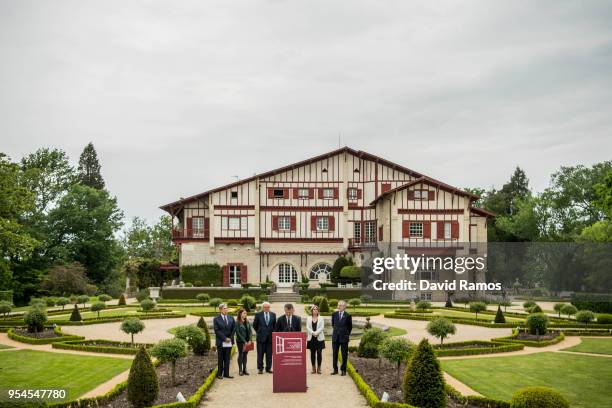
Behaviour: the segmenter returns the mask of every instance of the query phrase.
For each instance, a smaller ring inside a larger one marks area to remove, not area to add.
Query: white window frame
[[[334,199],[334,189],[332,188],[323,188],[323,199]]]
[[[376,236],[376,221],[366,221],[364,227],[364,242],[367,243],[373,243],[377,241]]]
[[[416,190],[414,190],[414,199],[417,200],[427,200],[428,198],[428,194],[429,194],[428,190],[418,189]]]
[[[241,284],[241,269],[239,265],[229,265],[229,285],[235,287],[240,286]]]
[[[329,217],[325,216],[318,216],[316,219],[316,230],[319,231],[329,231]]]
[[[452,235],[452,224],[449,222],[444,222],[444,233],[443,238],[446,239],[451,239]]]
[[[278,277],[279,283],[296,283],[298,280],[297,272],[291,264],[287,263],[282,263],[278,265]]]
[[[192,217],[192,233],[193,237],[204,237],[205,233],[205,218],[203,217]]]
[[[432,299],[432,294],[431,292],[428,292],[424,293],[420,293],[420,300],[424,300],[431,301]]]
[[[310,197],[310,193],[309,188],[298,188],[298,198],[301,199],[307,199]]]
[[[277,227],[278,231],[290,231],[291,229],[291,217],[287,216],[278,216],[277,221]]]
[[[354,222],[353,233],[353,237],[356,243],[361,242],[361,223],[359,222]]]
[[[223,220],[223,224],[222,224],[225,230],[236,231],[240,231],[244,229],[244,225],[243,218],[245,217],[231,216],[225,216]],[[236,222],[239,224],[232,224]],[[236,221],[230,221],[232,220],[238,220]]]
[[[409,225],[409,237],[412,238],[423,238],[424,225],[423,222],[410,222]]]
[[[358,200],[358,189],[356,188],[348,188],[348,197],[349,201],[354,201]]]

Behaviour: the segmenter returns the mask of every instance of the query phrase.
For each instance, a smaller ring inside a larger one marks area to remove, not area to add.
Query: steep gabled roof
[[[182,199],[164,205],[159,208],[165,211],[169,211],[174,207],[179,206],[186,202],[202,198],[212,193],[223,190],[245,183],[247,183],[256,179],[268,177],[299,167],[346,152],[351,154],[357,157],[376,162],[411,175],[417,178],[421,178],[435,182],[442,186],[446,186],[454,191],[462,191],[457,189],[423,175],[415,171],[377,156],[360,150],[356,150],[346,146],[341,148],[298,162],[285,166],[225,185]],[[478,197],[465,192],[462,193],[474,198]]]
[[[475,213],[486,217],[497,217],[497,214],[495,213],[482,208],[470,206],[470,210]]]
[[[372,201],[369,205],[374,205],[381,199],[397,192],[418,184],[422,183],[434,186],[446,191],[460,195],[466,196],[472,200],[478,199],[479,197],[471,193],[462,190],[426,176],[421,176],[421,177],[390,190],[387,191],[381,194]]]

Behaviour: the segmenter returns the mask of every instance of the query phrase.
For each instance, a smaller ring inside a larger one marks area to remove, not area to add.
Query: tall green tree
[[[56,257],[67,260],[80,262],[86,268],[88,278],[96,283],[101,283],[117,266],[121,259],[122,254],[121,249],[113,236],[121,226],[123,214],[118,207],[116,198],[110,197],[106,190],[99,190],[79,184],[74,184],[65,196],[61,198],[57,206],[49,214],[49,224],[54,248],[57,253]]]
[[[578,240],[585,242],[612,242],[612,171],[609,171],[602,181],[594,186],[596,197],[595,204],[603,213],[605,219],[598,221],[591,225],[584,228]]]
[[[101,166],[98,160],[97,153],[92,143],[90,142],[85,147],[79,158],[78,171],[78,179],[81,184],[96,189],[101,190],[105,188],[105,183],[101,174]]]
[[[137,217],[133,218],[130,226],[124,232],[122,242],[127,255],[131,259],[139,258],[152,259],[156,259],[162,261],[169,261],[175,258],[176,251],[171,238],[171,218],[168,216],[162,216],[155,225],[150,226],[144,219]]]

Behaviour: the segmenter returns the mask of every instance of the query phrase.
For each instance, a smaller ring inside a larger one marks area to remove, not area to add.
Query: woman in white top
[[[312,374],[316,373],[321,374],[322,351],[325,347],[324,320],[319,314],[319,311],[317,305],[312,305],[311,310],[311,315],[307,317],[307,321],[306,325],[307,331],[307,347],[310,351],[311,362],[312,366]],[[314,366],[316,361],[316,367]]]

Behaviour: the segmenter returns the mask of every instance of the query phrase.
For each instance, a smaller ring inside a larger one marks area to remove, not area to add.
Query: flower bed
[[[612,336],[612,329],[590,329],[576,328],[574,329],[564,329],[563,332],[565,336]]]
[[[521,350],[524,348],[524,344],[515,344],[504,342],[482,341],[475,340],[471,341],[459,342],[433,345],[434,351],[438,357],[475,355],[511,352]]]
[[[531,347],[543,347],[551,345],[556,344],[564,340],[565,337],[563,332],[559,332],[549,331],[553,335],[540,336],[541,340],[536,340],[536,335],[528,335],[524,333],[517,330],[514,330],[512,335],[506,337],[491,339],[495,342],[518,343]]]
[[[52,348],[84,351],[101,353],[122,354],[137,354],[139,346],[143,345],[147,348],[154,346],[151,344],[135,343],[133,347],[130,342],[123,342],[108,340],[71,340],[67,341],[56,342],[52,344]]]
[[[85,337],[64,334],[59,327],[53,329],[47,328],[36,338],[33,332],[26,335],[25,329],[10,328],[7,332],[9,338],[16,341],[29,344],[50,344],[56,342],[71,340],[81,340]],[[43,337],[40,337],[42,333]]]
[[[472,325],[484,327],[495,328],[516,328],[518,324],[517,322],[498,323],[493,323],[481,320],[461,318],[451,317],[443,317],[448,320],[454,323],[459,324]],[[417,313],[388,313],[383,315],[385,318],[404,319],[426,321],[430,321],[437,318],[442,317],[439,315],[420,315]]]

